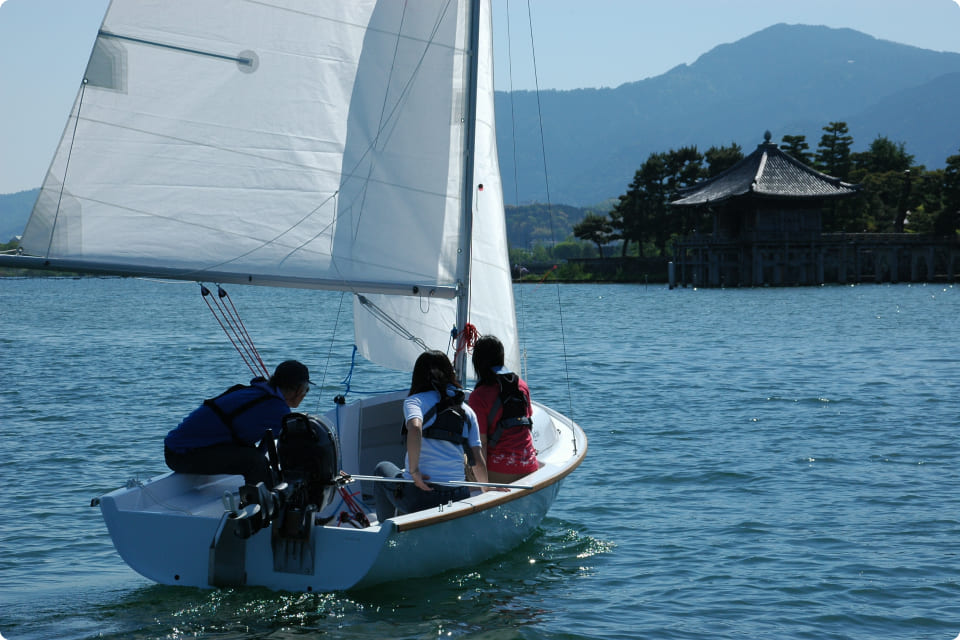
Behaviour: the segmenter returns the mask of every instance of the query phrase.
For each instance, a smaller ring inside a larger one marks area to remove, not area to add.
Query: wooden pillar
[[[890,250],[889,258],[890,262],[890,281],[893,283],[898,283],[899,279],[898,274],[898,254],[899,252],[897,247],[895,247]]]
[[[838,282],[841,284],[846,284],[847,280],[847,245],[843,244],[840,249],[838,267]]]

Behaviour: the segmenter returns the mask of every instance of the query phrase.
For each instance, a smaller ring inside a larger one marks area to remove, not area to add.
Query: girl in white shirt
[[[380,522],[392,516],[422,510],[468,497],[470,493],[467,487],[432,486],[429,481],[440,482],[464,481],[464,453],[466,453],[477,482],[487,482],[487,469],[482,450],[476,415],[465,402],[452,365],[444,352],[429,350],[420,355],[414,366],[410,391],[404,402],[404,436],[406,444],[405,469],[401,471],[393,462],[385,461],[377,464],[376,475],[412,480],[414,484],[375,483],[377,517]]]

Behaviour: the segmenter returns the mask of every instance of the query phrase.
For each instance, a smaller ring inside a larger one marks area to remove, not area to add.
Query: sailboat
[[[408,371],[424,348],[441,348],[469,326],[502,339],[509,369],[521,370],[495,135],[491,4],[489,0],[258,0],[170,0],[160,3],[112,0],[100,27],[80,89],[16,255],[0,257],[2,266],[225,283],[338,290],[353,294],[355,344],[363,357],[384,367]],[[146,481],[134,481],[97,499],[116,550],[133,569],[157,583],[201,587],[256,585],[278,590],[321,591],[352,589],[473,565],[509,550],[533,534],[557,496],[562,480],[582,463],[588,444],[582,428],[561,413],[535,402],[533,429],[541,469],[502,491],[474,492],[468,499],[380,521],[364,506],[364,526],[345,526],[323,503],[292,532],[282,525],[283,495],[240,495],[241,477],[168,473]],[[402,461],[399,430],[403,392],[392,392],[339,406],[311,420],[328,434],[341,470],[362,478],[381,460]],[[259,514],[260,528],[238,528],[252,506]],[[369,495],[372,480],[348,477],[343,481]],[[456,362],[462,379],[470,374],[463,351]]]

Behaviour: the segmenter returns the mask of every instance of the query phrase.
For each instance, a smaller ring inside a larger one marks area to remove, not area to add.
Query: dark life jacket
[[[253,444],[244,441],[238,437],[234,424],[235,419],[247,411],[271,398],[273,394],[252,385],[236,384],[214,398],[204,400],[203,405],[211,409],[228,429],[235,443],[244,446],[254,446]],[[260,389],[262,393],[235,408],[229,412],[224,411],[216,402],[225,396],[240,390],[248,388],[255,388]],[[253,382],[264,382],[264,378],[254,378]]]
[[[528,415],[529,403],[527,397],[519,388],[519,377],[512,372],[496,374],[499,391],[498,395],[492,406],[486,423],[492,425],[498,411],[502,408],[501,418],[497,422],[493,431],[488,438],[488,445],[490,449],[494,448],[505,430],[520,428],[532,429],[532,421]]]
[[[474,465],[475,461],[471,447],[468,440],[463,434],[469,419],[463,406],[464,396],[463,390],[458,390],[452,397],[444,391],[437,389],[442,399],[427,411],[422,420],[424,426],[436,415],[434,422],[427,428],[422,429],[423,437],[447,441],[462,446],[470,466]],[[406,420],[402,426],[402,441],[405,448],[406,445],[407,433]]]

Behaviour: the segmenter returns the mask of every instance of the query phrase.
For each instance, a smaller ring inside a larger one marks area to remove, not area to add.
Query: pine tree
[[[851,168],[851,148],[853,141],[845,122],[832,122],[823,128],[824,134],[821,138],[815,158],[817,168],[828,175],[844,180],[848,178]]]

